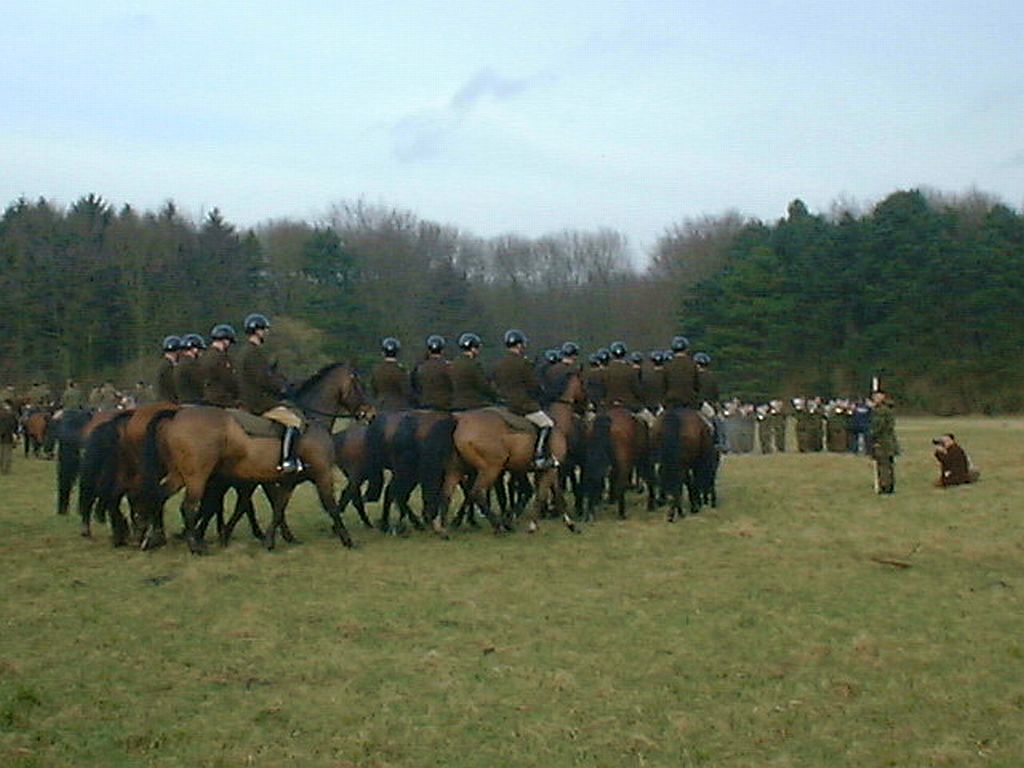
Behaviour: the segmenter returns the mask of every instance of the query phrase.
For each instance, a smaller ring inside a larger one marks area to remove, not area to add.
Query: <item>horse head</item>
[[[315,418],[332,420],[341,416],[361,417],[369,406],[362,384],[354,370],[346,364],[335,363],[324,367],[300,385],[295,392],[294,400],[307,414]]]

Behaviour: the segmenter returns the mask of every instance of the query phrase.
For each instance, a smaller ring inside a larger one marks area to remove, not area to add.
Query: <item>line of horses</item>
[[[284,512],[297,484],[312,481],[334,533],[345,546],[354,546],[342,514],[351,504],[365,525],[373,528],[365,503],[382,501],[379,528],[390,533],[411,526],[449,537],[449,528],[483,516],[497,534],[511,530],[517,517],[524,517],[528,531],[536,530],[542,517],[560,517],[569,530],[579,532],[578,521],[593,521],[606,495],[626,517],[626,491],[638,481],[646,488],[648,510],[665,501],[670,522],[713,501],[718,455],[709,424],[693,409],[665,410],[651,431],[624,408],[610,408],[587,420],[577,415],[585,396],[580,376],[573,376],[561,399],[548,407],[555,424],[550,447],[559,467],[533,471],[534,428],[496,407],[452,413],[422,410],[374,414],[357,374],[349,365],[337,363],[322,368],[294,391],[291,401],[304,412],[308,425],[297,448],[305,469],[296,476],[278,472],[279,438],[250,436],[229,409],[156,403],[125,411],[66,411],[56,421],[58,514],[68,514],[76,482],[82,535],[91,536],[92,519],[109,520],[113,544],[153,549],[166,543],[164,509],[166,502],[181,491],[182,535],[193,553],[205,552],[207,527],[215,520],[221,544],[226,546],[238,521],[245,515],[253,534],[272,550],[278,538],[295,541]],[[271,523],[263,529],[256,517],[253,495],[261,487],[271,507]],[[225,517],[224,498],[229,489],[237,491],[232,516]],[[409,502],[418,486],[422,501],[418,515]],[[448,523],[456,488],[461,488],[461,503]],[[344,431],[333,432],[337,418],[354,419]],[[563,491],[571,487],[575,502],[571,513]],[[336,468],[348,482],[336,493]],[[392,506],[398,509],[398,519],[391,522]],[[129,518],[121,509],[127,499]]]

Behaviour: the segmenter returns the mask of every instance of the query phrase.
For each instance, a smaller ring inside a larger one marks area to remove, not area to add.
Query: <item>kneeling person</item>
[[[245,318],[244,328],[248,341],[242,354],[239,366],[239,380],[242,402],[249,411],[279,423],[285,426],[279,472],[292,473],[301,471],[304,467],[296,454],[297,444],[304,423],[302,417],[283,402],[286,386],[285,378],[277,371],[276,362],[271,361],[263,345],[271,325],[263,314],[251,314]]]
[[[932,441],[936,448],[934,454],[940,465],[940,474],[935,486],[945,487],[976,482],[980,477],[980,473],[972,467],[969,458],[952,433],[947,433]]]

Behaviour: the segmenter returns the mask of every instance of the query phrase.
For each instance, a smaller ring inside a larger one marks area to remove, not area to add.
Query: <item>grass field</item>
[[[364,530],[346,515],[360,549],[342,549],[307,489],[296,497],[289,518],[302,543],[267,554],[242,528],[231,547],[197,559],[178,541],[155,553],[111,549],[101,526],[94,540],[80,539],[76,521],[54,516],[53,463],[18,459],[12,476],[0,478],[0,564],[0,766],[1024,766],[1024,419],[902,419],[896,496],[875,496],[870,462],[861,457],[823,454],[726,457],[722,468],[719,508],[672,525],[636,504],[627,522],[606,516],[575,537],[551,521],[535,536],[460,531],[447,543],[423,533],[399,539]],[[984,473],[980,485],[943,491],[932,487],[936,469],[929,437],[952,429]]]

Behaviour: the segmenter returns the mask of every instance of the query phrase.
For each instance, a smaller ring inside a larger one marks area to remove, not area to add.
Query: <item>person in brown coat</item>
[[[175,403],[179,402],[175,378],[175,371],[183,342],[178,335],[170,335],[164,338],[162,345],[162,359],[157,371],[156,379],[157,385],[157,395],[160,400]]]
[[[690,342],[683,336],[676,336],[671,341],[672,358],[664,365],[665,395],[665,406],[669,408],[678,407],[696,408],[697,403],[699,384],[696,367],[688,351]]]
[[[204,365],[199,361],[207,347],[205,340],[198,333],[188,333],[182,339],[182,345],[177,364],[174,369],[174,383],[177,396],[177,402],[184,404],[199,404],[205,401],[205,384],[206,374],[204,370]]]
[[[236,340],[236,334],[232,326],[227,324],[217,324],[211,331],[211,342],[200,358],[199,365],[202,384],[202,394],[200,400],[203,404],[226,408],[237,408],[240,401],[239,384],[234,363],[229,353],[230,348]]]
[[[304,425],[303,417],[283,402],[288,383],[278,370],[276,362],[271,360],[264,346],[265,340],[270,330],[269,320],[262,314],[254,313],[245,317],[244,324],[247,341],[240,356],[238,380],[242,403],[246,409],[253,413],[282,424],[285,428],[282,444],[281,460],[277,470],[286,473],[300,472],[304,467],[296,452],[298,440]]]
[[[451,410],[452,386],[450,364],[443,356],[446,341],[440,335],[432,334],[426,340],[426,358],[417,364],[411,375],[412,388],[419,408],[446,411]]]
[[[412,394],[410,377],[404,366],[397,360],[401,347],[399,340],[393,337],[386,337],[381,343],[382,360],[377,363],[371,371],[370,382],[371,391],[376,401],[377,410],[381,412],[390,412],[410,409]]]
[[[973,468],[967,455],[951,433],[947,433],[934,440],[936,458],[940,464],[940,473],[935,485],[939,487],[946,487],[977,482],[980,477],[980,472]]]
[[[534,468],[547,469],[557,466],[557,462],[550,454],[549,439],[554,423],[550,416],[542,410],[538,398],[540,387],[534,368],[525,357],[527,337],[518,329],[510,329],[505,333],[504,340],[507,352],[495,366],[492,377],[497,391],[503,402],[512,412],[523,416],[539,428],[534,458]]]
[[[460,411],[486,407],[494,404],[499,397],[487,378],[478,357],[482,344],[480,337],[476,333],[466,332],[459,337],[458,345],[462,353],[451,363],[452,403],[452,410]]]

